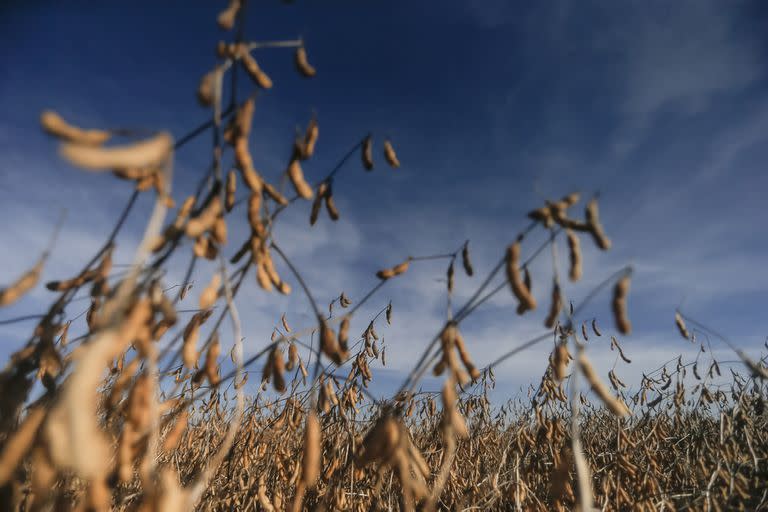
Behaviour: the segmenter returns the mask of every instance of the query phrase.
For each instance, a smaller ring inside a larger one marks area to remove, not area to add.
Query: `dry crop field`
[[[319,139],[319,120],[313,115],[295,141],[283,174],[266,177],[254,169],[249,140],[259,91],[274,84],[254,57],[275,47],[291,48],[299,79],[311,79],[316,73],[302,40],[251,42],[242,28],[241,0],[232,0],[216,20],[228,38],[215,45],[219,63],[201,78],[196,92],[208,120],[176,140],[168,133],[81,126],[49,110],[39,120],[65,160],[84,171],[109,173],[135,191],[98,252],[85,261],[79,274],[39,283],[43,268],[57,253],[55,226],[47,247],[30,269],[16,269],[19,278],[0,287],[0,308],[11,305],[36,286],[46,286],[54,299],[0,373],[0,510],[128,510],[151,511],[216,510],[768,510],[768,416],[764,407],[768,373],[763,360],[750,359],[725,338],[679,311],[669,311],[681,337],[701,347],[695,360],[679,359],[644,373],[639,390],[631,392],[615,369],[601,376],[583,350],[590,339],[603,337],[624,365],[632,362],[615,335],[631,335],[631,266],[605,278],[581,304],[566,300],[566,284],[582,279],[582,243],[610,251],[611,239],[601,225],[597,198],[574,193],[547,201],[516,222],[523,227],[491,269],[473,268],[469,242],[436,255],[411,255],[380,270],[372,290],[341,293],[327,308],[318,305],[301,274],[272,232],[283,211],[306,200],[312,206],[308,225],[338,220],[334,181],[343,172],[369,171],[378,165],[401,166],[394,145],[374,134],[362,134],[324,179],[308,182],[302,167],[311,158]],[[448,316],[432,340],[423,340],[420,357],[391,399],[377,400],[369,390],[388,354],[376,330],[399,319],[391,303],[372,318],[360,318],[360,308],[391,280],[409,279],[409,269],[425,260],[444,260]],[[494,361],[482,364],[472,358],[472,340],[462,337],[462,322],[497,293],[510,293],[517,299],[517,315],[542,315],[544,333],[515,347]],[[245,359],[237,298],[242,287],[259,287],[264,294],[302,294],[317,321],[308,326],[291,325],[291,318],[276,318],[273,338]],[[490,401],[497,366],[526,349],[538,352],[547,369],[527,395],[499,404]],[[202,135],[213,135],[210,170],[191,197],[176,197],[171,189],[174,152]],[[112,260],[116,239],[139,194],[155,197],[144,235],[127,270],[115,271]],[[476,276],[477,288],[465,304],[452,304],[455,271]],[[73,332],[67,306],[84,293],[91,301],[83,332]],[[609,300],[614,318],[582,320],[578,315],[589,300]],[[165,282],[170,257],[187,254],[184,282]],[[197,261],[213,261],[216,271],[194,289],[187,283]],[[442,379],[441,393],[420,392],[419,383],[427,373]],[[537,258],[552,258],[551,275],[531,275],[529,264]],[[530,287],[552,281],[549,304],[537,304]],[[710,348],[713,341],[733,348],[733,361],[718,361]],[[247,223],[251,234],[242,241],[227,235],[232,223]],[[246,92],[230,86],[236,73],[247,73],[254,85]],[[532,246],[528,234],[542,230],[549,235],[542,245]],[[557,243],[568,249],[569,261],[557,261]],[[352,319],[367,327],[360,333],[352,329]],[[491,286],[494,276],[506,277],[501,286]],[[195,310],[182,318],[180,308]]]

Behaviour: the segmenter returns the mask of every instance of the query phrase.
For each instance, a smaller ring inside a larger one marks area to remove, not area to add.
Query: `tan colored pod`
[[[534,310],[536,307],[536,302],[529,289],[522,280],[519,268],[520,246],[520,242],[516,241],[508,247],[506,255],[506,266],[507,278],[510,284],[513,293],[521,304],[527,310]]]
[[[591,364],[582,352],[578,357],[579,366],[583,374],[589,383],[592,389],[610,411],[615,415],[619,417],[624,417],[630,415],[630,411],[622,400],[613,396],[596,374]]]
[[[177,213],[177,216],[172,226],[177,229],[181,229],[186,221],[194,206],[196,199],[194,196],[188,196],[185,200]]]
[[[569,355],[566,346],[562,343],[557,345],[553,360],[553,368],[555,377],[558,382],[562,382],[565,377],[566,370],[569,360]]]
[[[269,252],[265,250],[263,253],[262,263],[265,271],[271,282],[280,293],[284,295],[287,295],[291,293],[291,287],[287,282],[281,279],[274,266],[273,261]]]
[[[270,354],[267,364],[271,366],[271,374],[273,378],[273,388],[279,393],[284,393],[286,389],[285,374],[285,362],[283,358],[283,353],[279,346],[280,345],[275,345]]]
[[[213,227],[211,231],[211,236],[214,241],[220,246],[227,244],[227,235],[228,231],[226,222],[223,216],[218,216],[214,222]]]
[[[46,110],[41,114],[40,121],[43,128],[46,132],[63,140],[71,143],[88,146],[99,146],[108,140],[112,136],[109,132],[101,130],[84,130],[68,123],[57,113],[50,110]]]
[[[326,193],[324,197],[326,209],[328,213],[330,218],[334,221],[338,221],[340,217],[340,214],[334,200],[332,187],[329,185]]]
[[[237,165],[241,172],[245,185],[254,192],[262,193],[264,181],[254,167],[252,159],[248,147],[247,138],[241,137],[235,141],[235,154]]]
[[[322,182],[318,187],[316,195],[311,208],[310,221],[310,225],[314,225],[317,221],[324,197],[328,189],[327,182]]]
[[[272,80],[265,72],[261,70],[257,62],[249,52],[245,51],[241,53],[240,60],[247,72],[258,86],[263,89],[268,89],[272,88],[273,84]]]
[[[523,283],[526,289],[530,292],[532,292],[532,284],[530,272],[527,266],[523,270]],[[527,312],[528,310],[525,304],[519,303],[516,311],[519,316]]]
[[[393,168],[400,168],[400,162],[394,149],[390,141],[385,139],[384,146],[384,153],[385,159],[389,165]]]
[[[628,275],[621,278],[615,285],[613,295],[612,306],[616,327],[621,334],[627,335],[631,333],[631,323],[628,316],[626,300],[630,285],[630,276]]]
[[[286,332],[290,333],[292,330],[289,325],[287,321],[286,314],[284,313],[281,317],[281,322]]]
[[[338,365],[342,364],[343,360],[343,357],[339,347],[337,338],[335,333],[322,318],[319,318],[320,324],[320,349],[328,358]]]
[[[267,182],[264,182],[264,192],[277,203],[283,206],[287,206],[289,203],[288,199],[275,188],[274,186]]]
[[[481,374],[480,372],[473,363],[466,347],[463,337],[457,327],[455,328],[454,337],[454,342],[462,363],[470,376],[472,381],[476,382],[480,378]]]
[[[235,119],[235,125],[238,137],[242,137],[247,138],[250,134],[252,128],[252,124],[255,111],[255,99],[252,96],[245,101],[237,112]]]
[[[30,270],[25,273],[7,288],[0,289],[0,307],[7,306],[17,301],[22,296],[35,286],[39,280],[45,258],[41,258]]]
[[[152,138],[128,145],[107,148],[90,146],[84,146],[72,143],[61,145],[60,155],[74,165],[84,169],[97,171],[121,168],[159,167],[166,161],[173,151],[173,138],[169,133],[163,132]]]
[[[230,0],[228,7],[225,10],[221,11],[217,18],[217,22],[220,28],[224,30],[231,30],[234,26],[238,13],[241,7],[241,0]]]
[[[306,181],[298,159],[293,159],[289,165],[287,172],[290,180],[292,183],[298,195],[303,198],[308,200],[313,198],[314,193],[310,185]]]
[[[199,335],[199,330],[202,319],[199,314],[195,314],[185,328],[183,334],[182,359],[185,366],[189,369],[193,369],[197,367],[197,363],[199,356],[197,349],[197,342]]]
[[[545,320],[544,324],[546,328],[551,329],[553,328],[561,311],[563,303],[561,291],[559,285],[555,282],[553,286],[550,310]]]
[[[213,105],[215,98],[216,83],[222,79],[223,73],[221,66],[217,66],[202,77],[198,86],[197,93],[197,99],[201,106],[210,107]]]
[[[218,41],[216,48],[216,56],[222,59],[227,58],[237,58],[239,46],[234,43],[228,43],[224,41]]]
[[[322,446],[321,448],[322,434],[320,424],[315,411],[311,410],[307,416],[304,438],[304,450],[302,464],[302,481],[307,488],[313,488],[320,473],[322,454]]]
[[[274,266],[274,263],[268,250],[265,248],[263,252],[263,256],[262,260],[264,264],[264,268],[272,283],[276,285],[282,281]]]
[[[347,314],[343,319],[340,325],[338,337],[338,341],[342,351],[345,352],[348,350],[348,342],[350,323],[350,318]]]
[[[154,174],[150,174],[142,177],[137,180],[136,185],[136,190],[141,192],[146,191],[153,187],[155,184],[155,179]]]
[[[201,235],[196,237],[193,245],[193,252],[196,257],[201,258],[205,258],[208,253],[209,247],[208,249],[209,241],[206,236]]]
[[[319,128],[316,117],[314,115],[308,124],[305,134],[303,146],[303,157],[308,158],[312,156],[319,136]]]
[[[94,280],[99,276],[99,272],[96,268],[92,270],[87,270],[74,278],[58,281],[51,281],[46,283],[46,288],[51,291],[66,291],[76,287],[78,288]]]
[[[230,170],[227,176],[225,191],[225,211],[230,212],[234,206],[236,198],[237,176],[235,170]]]
[[[569,229],[566,232],[567,240],[569,251],[569,258],[570,262],[569,277],[571,281],[576,282],[582,277],[582,257],[580,245],[580,241],[576,233]]]
[[[369,134],[364,140],[362,145],[361,152],[361,157],[363,165],[366,170],[370,171],[374,168],[373,155],[373,149],[372,147],[373,143],[372,138]]]
[[[221,277],[219,273],[215,273],[212,278],[209,284],[201,293],[199,300],[199,305],[200,309],[205,310],[211,308],[215,303],[218,298],[219,290],[221,283]]]
[[[397,265],[392,269],[394,273],[394,275],[399,275],[407,271],[409,267],[410,261],[410,259],[408,259],[403,262]]]
[[[12,476],[19,464],[32,447],[37,435],[39,428],[46,416],[46,409],[42,406],[37,406],[30,409],[26,416],[12,435],[6,439],[4,445],[0,451],[0,485],[5,485]]]
[[[611,240],[606,235],[600,222],[597,199],[592,198],[587,205],[586,212],[587,225],[589,226],[589,230],[598,247],[603,250],[608,250],[611,246]]]
[[[678,329],[682,337],[688,340],[691,338],[690,333],[687,328],[683,319],[679,312],[675,312],[675,322]]]
[[[551,209],[545,206],[531,211],[527,214],[528,218],[542,223],[544,227],[548,229],[554,226],[554,221]]]
[[[273,291],[273,285],[268,273],[267,272],[264,265],[263,261],[256,265],[257,275],[257,281],[261,288],[268,292]]]
[[[260,194],[254,192],[249,196],[248,205],[248,218],[252,231],[260,237],[264,234],[264,228],[261,215],[262,198]]]
[[[563,203],[566,208],[571,207],[578,203],[581,197],[579,192],[572,192],[562,198],[560,202]]]
[[[221,380],[219,374],[217,360],[221,351],[218,335],[215,335],[213,341],[209,347],[207,352],[203,370],[207,379],[212,386],[217,386]]]
[[[288,359],[286,366],[286,370],[292,371],[300,361],[298,350],[297,346],[293,343],[289,344]]]
[[[204,234],[208,230],[212,229],[216,220],[222,212],[221,202],[219,196],[215,195],[211,200],[199,214],[188,221],[185,230],[186,235],[190,238],[197,238]]]
[[[403,262],[399,264],[394,267],[385,269],[378,271],[376,275],[379,279],[386,280],[403,273],[407,271],[410,263],[410,259],[408,259]]]
[[[178,415],[175,422],[171,428],[163,441],[162,448],[162,452],[169,453],[176,449],[182,437],[188,426],[189,412],[188,410],[184,409]]]
[[[296,67],[299,73],[303,76],[309,78],[316,76],[316,69],[308,62],[307,57],[305,46],[301,46],[296,49],[294,57]]]
[[[264,192],[265,186],[265,182],[252,165],[249,165],[241,167],[241,173],[243,180],[247,187],[252,193],[260,195]]]
[[[275,284],[276,288],[278,292],[284,295],[290,295],[292,289],[290,285],[290,284],[283,280],[280,280],[279,282]]]

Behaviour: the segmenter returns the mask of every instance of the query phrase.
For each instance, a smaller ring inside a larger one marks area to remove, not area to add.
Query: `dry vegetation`
[[[165,131],[141,140],[128,130],[80,130],[52,112],[42,114],[42,127],[61,143],[61,156],[81,169],[110,172],[136,188],[104,245],[76,276],[45,284],[57,297],[38,321],[25,347],[14,353],[0,375],[0,509],[5,510],[300,510],[305,508],[332,510],[754,510],[766,508],[768,465],[765,367],[737,350],[734,362],[714,360],[710,339],[731,342],[678,312],[674,316],[681,336],[701,346],[695,361],[678,360],[645,374],[638,392],[629,393],[615,366],[605,378],[595,371],[584,350],[591,338],[609,339],[620,365],[632,363],[620,344],[594,320],[576,322],[585,303],[610,287],[616,332],[629,336],[632,327],[628,313],[631,269],[626,267],[608,278],[575,307],[565,296],[566,280],[560,277],[556,244],[564,239],[569,253],[567,281],[582,279],[581,243],[594,243],[604,251],[612,245],[599,219],[597,198],[588,199],[583,220],[573,213],[582,198],[575,193],[530,212],[529,224],[512,243],[466,304],[456,308],[452,303],[455,265],[474,276],[468,243],[447,254],[410,257],[377,273],[378,284],[354,303],[344,292],[322,313],[289,256],[280,249],[271,229],[285,208],[311,201],[310,224],[339,219],[333,180],[358,151],[364,170],[372,171],[377,160],[373,135],[362,137],[325,178],[310,184],[301,167],[311,158],[320,133],[315,117],[297,138],[284,174],[292,189],[270,184],[254,167],[248,146],[257,92],[274,84],[253,55],[269,48],[293,48],[296,68],[307,79],[315,75],[302,41],[246,42],[241,35],[218,45],[219,64],[201,79],[197,99],[212,111],[212,119],[176,141]],[[392,400],[373,400],[368,390],[378,364],[386,364],[386,348],[375,330],[397,319],[391,304],[381,309],[360,335],[350,329],[354,314],[392,279],[403,279],[423,260],[445,260],[449,315]],[[542,335],[517,346],[495,361],[478,367],[471,357],[472,342],[463,339],[460,325],[492,295],[511,292],[519,303],[517,314],[537,314],[528,263],[549,253],[553,258],[552,293]],[[289,293],[298,284],[317,318],[316,324],[293,330],[283,315],[270,341],[245,361],[236,298],[241,286],[258,286],[266,293]],[[550,344],[540,352],[548,370],[526,396],[495,407],[487,397],[495,385],[494,368],[526,348]],[[196,193],[177,206],[171,190],[173,153],[202,134],[214,133],[211,168]],[[156,198],[143,239],[127,272],[113,271],[112,254],[118,234],[138,195],[153,190]],[[55,237],[34,267],[0,292],[0,306],[9,306],[36,285],[55,245]],[[80,290],[91,298],[85,333],[71,333],[68,308]],[[164,283],[163,275],[172,254],[192,252],[183,283]],[[242,34],[242,2],[233,0],[217,20],[222,29]],[[198,260],[215,261],[216,272],[192,294],[188,282]],[[222,85],[244,70],[256,84],[249,96],[238,101],[236,88]],[[444,380],[442,393],[418,392],[420,380],[428,371]],[[228,242],[228,223],[248,222],[250,238]],[[401,166],[392,143],[384,141],[382,156],[392,169]],[[542,246],[528,247],[528,233],[543,229],[551,235]],[[197,301],[193,316],[181,316],[179,305]],[[232,340],[219,335],[224,321],[231,323]],[[40,381],[45,391],[34,399],[33,384]],[[263,381],[246,385],[249,374]]]

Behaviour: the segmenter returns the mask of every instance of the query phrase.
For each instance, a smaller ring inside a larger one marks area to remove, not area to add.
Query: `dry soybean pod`
[[[7,306],[17,301],[22,296],[35,286],[39,280],[43,265],[46,258],[44,254],[30,270],[25,273],[7,288],[0,289],[0,307]]]
[[[324,196],[325,206],[330,218],[334,221],[338,221],[340,217],[340,214],[335,202],[333,195],[332,183],[329,182],[328,185],[327,190]]]
[[[220,199],[218,195],[215,195],[199,214],[188,221],[185,229],[186,235],[190,238],[197,238],[212,228],[222,209]]]
[[[338,339],[339,344],[342,350],[346,352],[348,348],[348,340],[350,324],[350,318],[347,314],[343,319],[340,326],[339,330]]]
[[[230,212],[234,206],[236,198],[237,176],[235,170],[230,170],[227,176],[226,186],[225,205],[226,212]]]
[[[603,250],[608,250],[611,246],[611,241],[606,235],[600,222],[599,215],[598,203],[596,198],[592,198],[586,206],[586,217],[590,232],[598,247]]]
[[[462,262],[465,272],[469,277],[473,276],[474,271],[473,267],[471,263],[469,250],[468,245],[468,240],[464,245],[462,249]]]
[[[315,146],[319,137],[319,128],[316,116],[314,114],[307,126],[305,134],[303,148],[304,158],[308,158],[312,156],[314,152]]]
[[[566,370],[569,360],[568,352],[566,347],[562,342],[556,346],[553,362],[553,368],[555,376],[558,382],[562,382],[565,377]]]
[[[57,113],[50,110],[46,110],[41,114],[40,121],[43,128],[46,132],[60,139],[76,144],[88,146],[99,146],[108,140],[112,134],[103,130],[84,130],[68,123]]]
[[[313,198],[314,193],[311,187],[306,181],[298,159],[294,159],[290,162],[287,173],[298,195],[303,198],[308,200]]]
[[[62,145],[60,155],[74,165],[87,170],[99,171],[126,168],[160,167],[170,155],[173,149],[173,138],[168,132],[162,132],[152,138],[128,145],[106,148],[80,145],[72,143]]]
[[[289,203],[288,199],[275,188],[274,186],[267,182],[263,183],[264,188],[264,192],[277,203],[283,206],[287,206]]]
[[[569,254],[570,265],[569,276],[570,280],[574,282],[578,281],[582,275],[582,257],[579,238],[574,231],[567,229],[566,232]]]
[[[392,268],[394,275],[399,275],[406,272],[408,270],[410,262],[410,258]]]
[[[553,285],[550,309],[544,323],[545,327],[549,329],[553,328],[561,311],[563,303],[560,287],[556,281],[552,283]]]
[[[508,247],[506,255],[506,266],[507,278],[510,284],[513,293],[519,301],[521,306],[525,306],[525,310],[534,310],[536,307],[536,302],[529,289],[522,280],[519,269],[520,247],[520,242],[516,241]]]
[[[335,363],[339,366],[343,361],[342,353],[340,353],[338,341],[335,333],[322,317],[319,318],[320,324],[320,347],[322,352]]]
[[[262,71],[257,62],[249,52],[245,49],[240,51],[240,60],[247,73],[248,73],[256,84],[263,89],[270,89],[273,85],[271,78],[263,71]]]
[[[216,386],[219,384],[220,380],[217,360],[221,351],[219,339],[218,335],[214,335],[214,339],[207,351],[204,366],[204,373],[209,382],[212,386]]]
[[[199,300],[199,305],[200,309],[205,310],[211,308],[215,303],[218,297],[219,289],[221,282],[221,277],[219,273],[215,273],[212,278],[209,284],[201,293]]]
[[[328,188],[326,182],[322,182],[318,187],[311,209],[310,218],[310,225],[314,225],[318,218],[320,210],[322,206],[323,200],[327,192]]]
[[[523,270],[523,282],[526,288],[531,292],[532,290],[532,285],[530,272],[527,266]],[[516,311],[518,315],[521,315],[528,311],[524,303],[519,303]]]
[[[394,149],[390,141],[385,139],[384,146],[384,153],[385,159],[389,165],[393,168],[400,168],[400,162]]]
[[[630,286],[630,275],[624,275],[616,284],[614,288],[612,303],[612,308],[617,329],[622,334],[627,335],[631,333],[631,323],[628,316],[627,309],[627,296]]]
[[[319,475],[320,470],[322,450],[321,447],[321,428],[316,413],[312,409],[306,418],[306,427],[304,439],[304,454],[302,464],[302,481],[307,488],[313,488]]]
[[[595,393],[612,413],[619,417],[629,416],[630,412],[626,405],[619,399],[613,396],[598,377],[591,364],[582,351],[578,358],[578,363],[583,374],[589,383],[592,389]]]
[[[376,275],[379,279],[386,280],[403,273],[407,271],[409,267],[410,262],[410,258],[399,264],[394,267],[385,269],[378,271]]]
[[[675,311],[675,322],[678,329],[682,337],[689,341],[690,338],[690,333],[687,328],[683,319],[679,312]]]
[[[371,134],[364,139],[361,149],[361,157],[363,165],[366,170],[370,171],[374,168],[372,148],[373,143]]]
[[[308,62],[306,50],[303,45],[297,48],[294,55],[294,59],[296,67],[299,73],[303,76],[309,78],[316,76],[316,69]]]
[[[222,79],[223,73],[223,67],[218,65],[203,76],[200,81],[197,91],[197,99],[201,106],[208,107],[213,106],[215,98],[216,83]]]
[[[230,0],[228,7],[225,10],[221,11],[217,18],[217,22],[220,28],[224,30],[231,30],[234,26],[237,15],[241,7],[241,0]]]

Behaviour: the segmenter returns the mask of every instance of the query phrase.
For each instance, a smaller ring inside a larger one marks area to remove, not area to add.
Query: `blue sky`
[[[543,201],[576,190],[601,193],[601,214],[615,249],[600,254],[585,240],[585,280],[565,290],[574,301],[626,262],[636,266],[629,307],[636,331],[621,344],[637,361],[621,374],[635,376],[681,352],[696,354],[675,334],[672,316],[676,305],[725,334],[756,356],[768,329],[764,307],[768,245],[762,227],[767,192],[768,114],[766,8],[759,2],[544,2],[533,5],[497,0],[462,2],[265,2],[248,7],[247,36],[258,41],[303,37],[319,76],[309,82],[295,75],[290,50],[273,50],[255,55],[276,84],[258,100],[251,145],[257,169],[275,182],[284,169],[294,129],[317,110],[321,133],[316,155],[304,168],[310,180],[324,176],[347,148],[368,131],[392,138],[404,166],[395,172],[381,162],[373,173],[364,173],[355,157],[334,186],[343,219],[334,225],[324,216],[312,230],[307,223],[309,204],[300,204],[282,218],[276,239],[303,269],[319,301],[326,304],[343,289],[355,300],[375,284],[374,271],[410,256],[443,253],[469,239],[478,273],[482,277],[525,223],[525,213]],[[226,2],[9,2],[0,9],[0,214],[5,222],[0,234],[0,283],[9,282],[37,257],[62,209],[69,212],[58,249],[43,279],[65,278],[96,250],[130,194],[129,185],[114,178],[77,171],[58,159],[55,144],[38,129],[38,113],[49,107],[82,126],[123,126],[168,129],[178,137],[209,116],[194,100],[198,79],[213,66],[215,42],[229,36],[217,28],[214,17]],[[385,378],[395,382],[443,321],[443,262],[415,265],[405,278],[388,284],[362,313],[374,312],[393,300],[396,322],[384,329],[390,365]],[[501,292],[462,327],[479,365],[542,330],[543,310],[523,319],[515,315],[512,296]],[[283,310],[295,326],[311,325],[308,305],[297,289],[289,298],[264,295],[254,284],[242,294],[241,309],[251,352],[264,344]],[[174,186],[177,199],[187,195],[209,164],[210,139],[205,137],[177,153]],[[546,349],[539,346],[505,365],[496,372],[514,386],[536,379],[546,364]],[[143,197],[120,239],[118,261],[127,262],[149,213],[151,199]],[[4,318],[39,310],[52,296],[42,287],[2,314]],[[534,268],[534,291],[543,306],[548,302],[551,261],[544,257]],[[30,324],[3,326],[2,358],[23,341]],[[584,314],[610,330],[609,295],[602,294]],[[590,346],[590,355],[606,372],[616,359],[603,341]],[[471,294],[481,278],[457,277],[458,300]],[[244,218],[233,230],[232,241],[246,237]],[[363,313],[352,327],[361,331],[368,325]],[[241,95],[253,86],[242,76]],[[72,317],[88,304],[72,304]],[[213,267],[202,265],[201,281]]]

